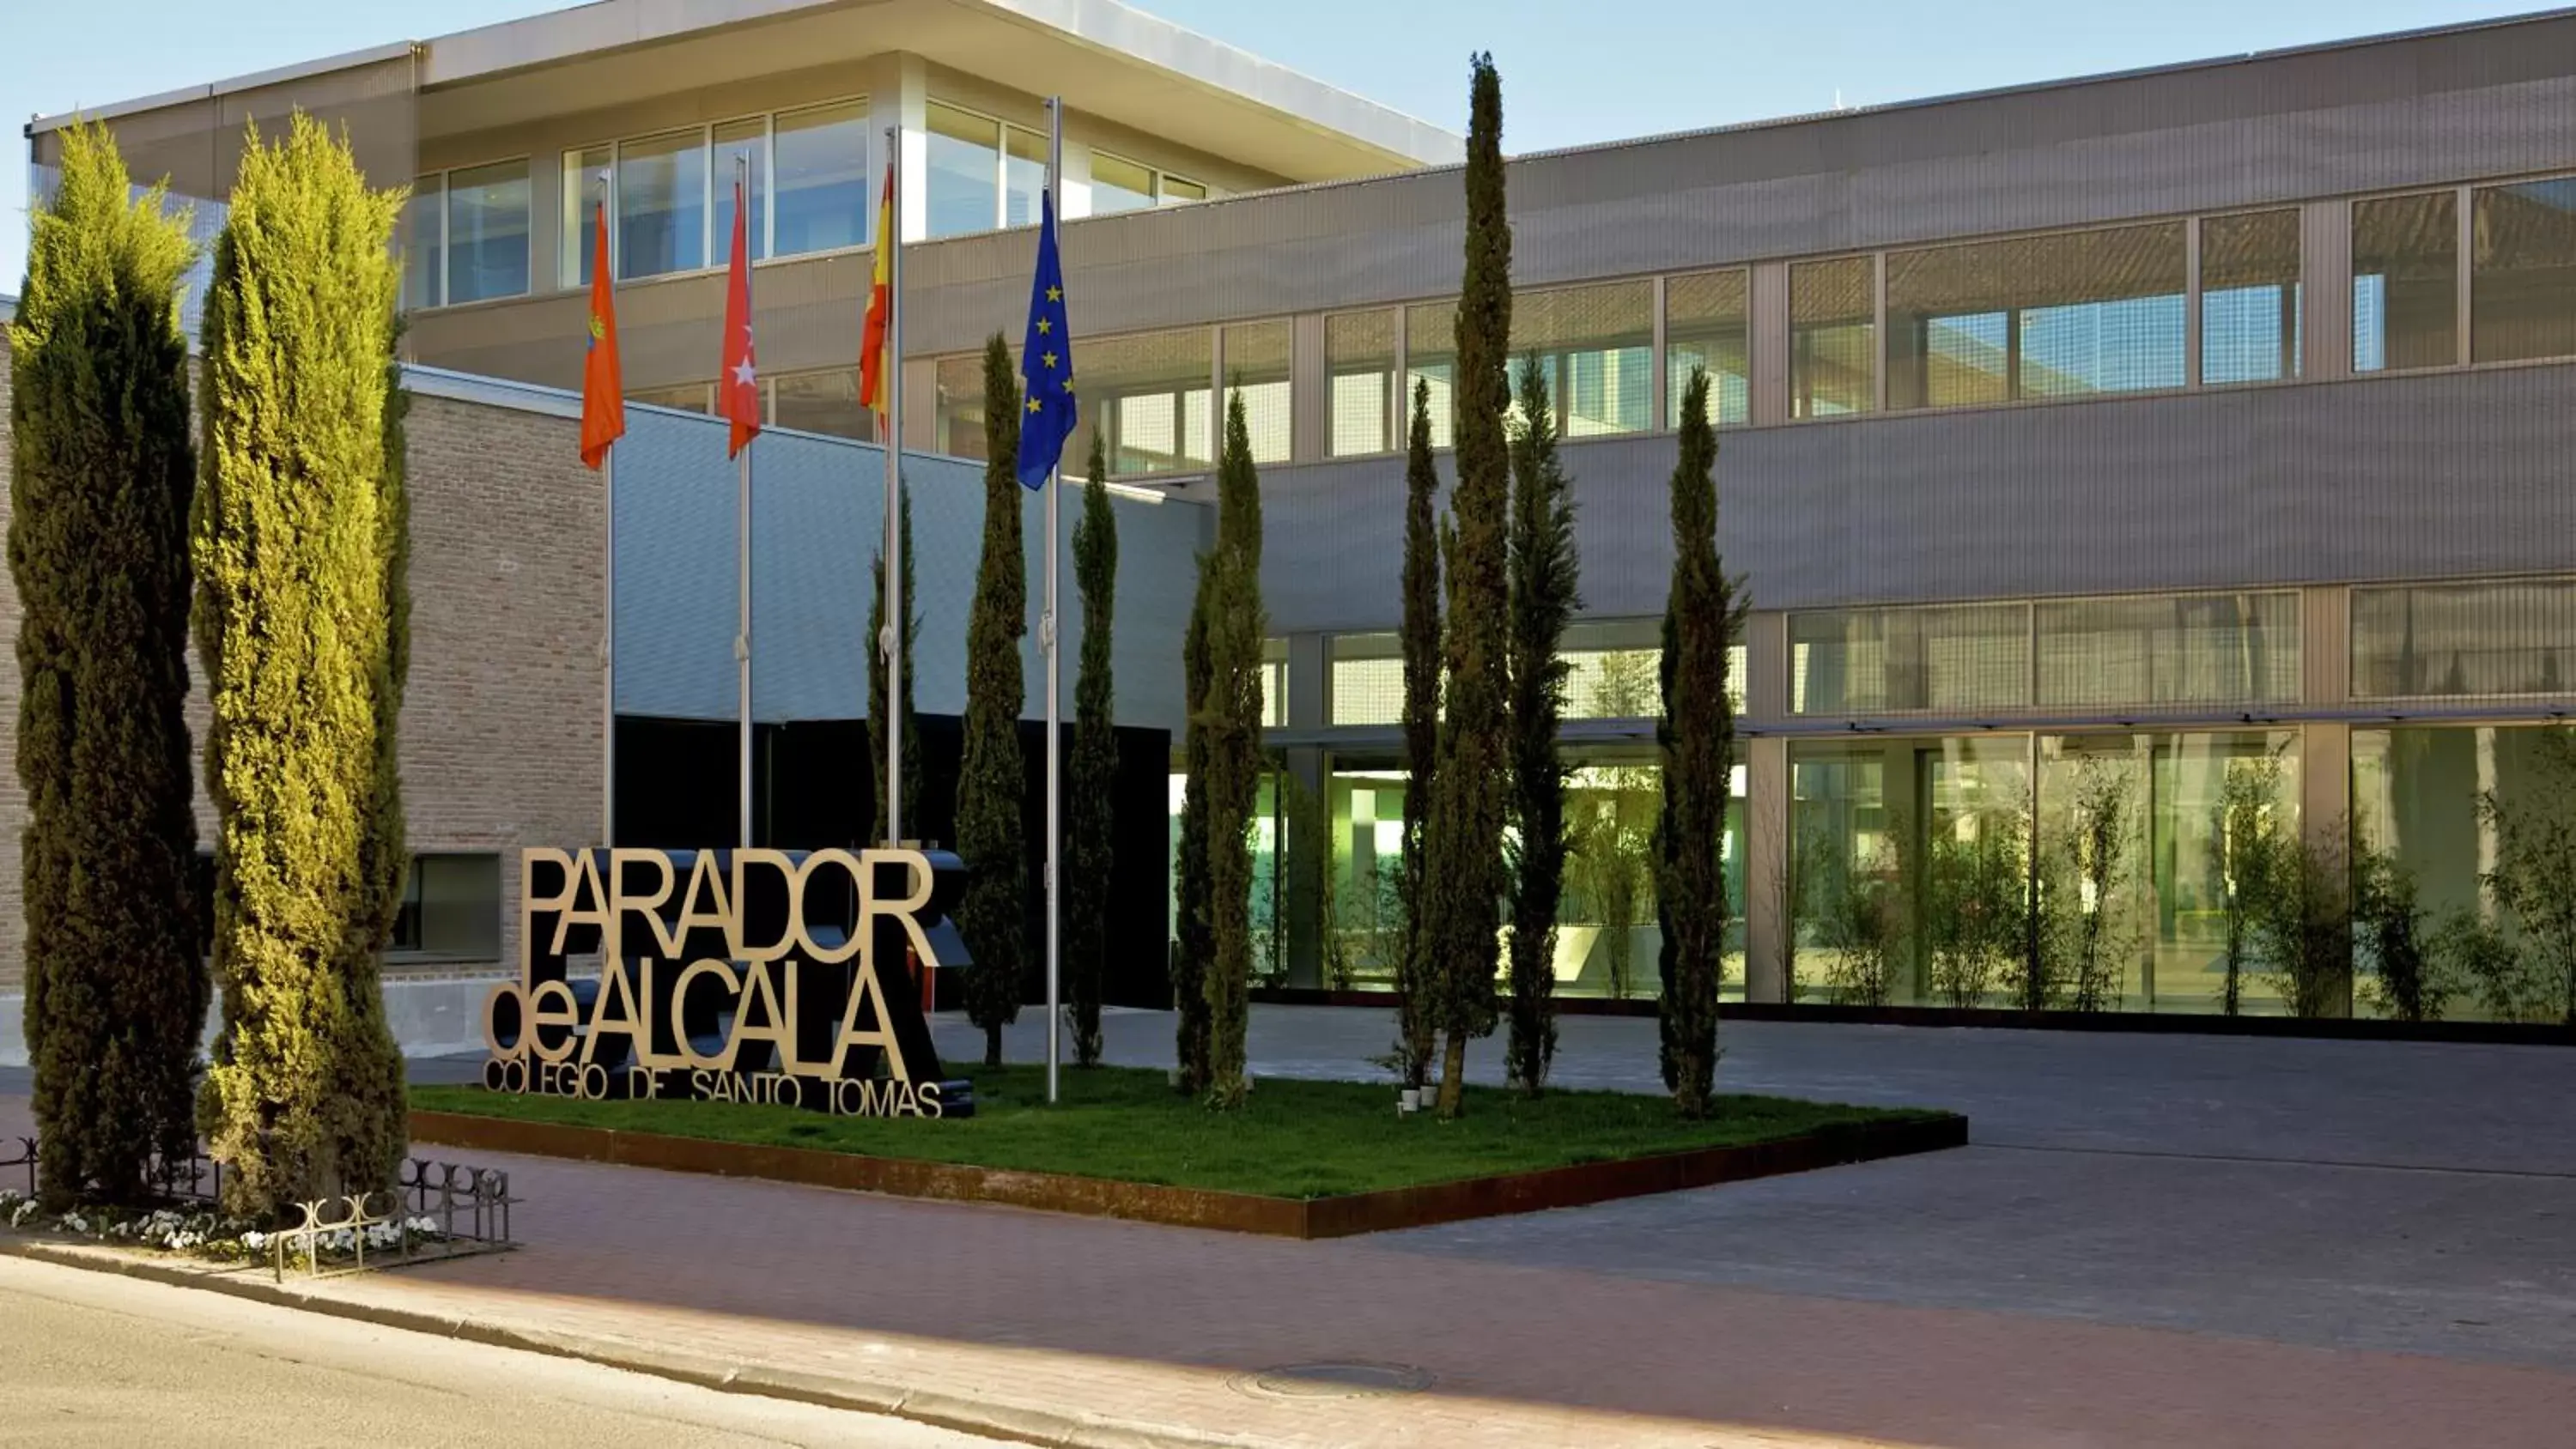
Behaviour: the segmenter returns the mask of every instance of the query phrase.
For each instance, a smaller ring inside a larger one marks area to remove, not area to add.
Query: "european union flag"
[[[1055,217],[1051,190],[1045,193],[1028,325],[1023,347],[1023,398],[1016,476],[1025,487],[1043,488],[1079,418]]]

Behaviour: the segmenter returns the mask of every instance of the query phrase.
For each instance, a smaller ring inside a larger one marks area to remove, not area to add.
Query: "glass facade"
[[[707,263],[707,145],[704,131],[694,129],[621,143],[615,173],[617,229],[615,245],[619,278],[639,278],[703,268]]]
[[[2483,583],[2358,587],[2352,591],[2351,688],[2357,698],[2383,698],[2551,696],[2576,693],[2576,577]]]
[[[528,294],[531,281],[531,191],[529,162],[517,160],[417,177],[404,212],[405,252],[402,305],[411,308],[440,307]]]
[[[709,180],[713,210],[708,256],[712,265],[730,265],[737,181],[743,185],[750,220],[745,235],[754,262],[769,256],[767,220],[767,123],[762,118],[723,123],[713,127],[713,165]]]
[[[1873,257],[1793,264],[1790,268],[1790,416],[1805,419],[1869,412],[1876,409],[1876,271]]]
[[[1713,427],[1742,426],[1750,421],[1749,275],[1742,268],[1669,277],[1665,286],[1668,425],[1679,426],[1681,401],[1693,368],[1705,368],[1708,374],[1707,415]]]
[[[2296,703],[2301,687],[2299,599],[2293,591],[2244,594],[2172,595],[2042,601],[2035,605],[2038,704],[2044,707],[2161,707]]]
[[[2031,622],[2028,604],[2005,603],[1795,613],[1788,618],[1793,713],[1849,715],[2026,706],[2031,688]]]
[[[2457,194],[2450,190],[2355,202],[2351,217],[2353,366],[2358,373],[2451,365],[2459,360],[2458,317],[2459,234]]]
[[[404,215],[405,244],[402,305],[407,308],[435,307],[443,303],[440,290],[444,275],[444,175],[435,173],[416,178]]]
[[[771,391],[771,420],[778,427],[866,441],[875,440],[875,415],[859,403],[857,369],[845,367],[779,375],[767,384]]]
[[[560,188],[561,216],[558,231],[558,286],[565,289],[586,288],[590,285],[597,244],[597,228],[604,203],[613,211],[614,147],[602,146],[564,153]]]
[[[2201,343],[2201,383],[2212,386],[2287,380],[2300,376],[2304,331],[2301,317],[2302,267],[2299,214],[2294,209],[2205,218],[2200,227]]]
[[[1090,215],[1104,215],[1205,200],[1209,192],[1203,185],[1106,152],[1093,151]]]
[[[2471,357],[2478,363],[2576,355],[2576,176],[2549,180],[2478,189],[2473,193],[2472,228],[2475,248],[2471,269]]]
[[[1230,395],[1239,392],[1243,399],[1251,454],[1257,464],[1285,463],[1291,459],[1293,432],[1291,385],[1292,323],[1281,321],[1226,326],[1223,330],[1225,383]]]
[[[926,173],[923,182],[930,237],[937,238],[1035,224],[1049,151],[1045,135],[933,100],[925,111]]]
[[[1209,328],[1077,340],[1076,366],[1083,407],[1082,430],[1071,445],[1072,457],[1087,458],[1091,429],[1100,428],[1109,470],[1113,476],[1156,475],[1208,471],[1214,456],[1215,415],[1212,408],[1213,340]]]
[[[1889,406],[1902,409],[1986,404],[2023,399],[2180,388],[2185,378],[2187,258],[2183,223],[2167,222],[1889,253],[1887,260]]]
[[[950,456],[980,460],[987,456],[983,360],[980,354],[941,358],[934,368],[936,449]],[[1068,445],[1067,455],[1084,460],[1087,468],[1088,449],[1087,434]]]
[[[1417,385],[1427,389],[1428,415],[1433,448],[1444,449],[1454,445],[1456,303],[1448,301],[1413,305],[1404,309],[1405,380],[1403,390],[1407,420]]]
[[[1410,400],[1395,397],[1398,315],[1392,310],[1330,315],[1325,320],[1325,347],[1328,394],[1327,453],[1329,457],[1365,456],[1399,450],[1409,421]]]
[[[771,246],[775,255],[790,256],[866,246],[870,243],[875,198],[870,194],[874,160],[867,103],[860,100],[779,113],[775,118],[772,148],[776,175],[771,206]]]
[[[1560,437],[1573,438],[1648,431],[1653,419],[1653,290],[1651,282],[1636,281],[1518,293],[1513,300],[1510,359],[1514,398],[1518,397],[1521,371],[1536,362],[1546,379]]]

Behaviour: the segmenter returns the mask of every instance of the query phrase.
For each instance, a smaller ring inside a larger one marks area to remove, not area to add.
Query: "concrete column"
[[[1793,938],[1788,906],[1791,781],[1787,739],[1768,735],[1746,742],[1748,777],[1746,811],[1746,899],[1738,904],[1746,923],[1746,1001],[1756,1003],[1787,1002]]]
[[[2349,377],[2352,371],[2352,313],[2351,202],[2341,199],[2306,203],[2301,209],[2301,253],[2303,324],[2302,375],[2311,380]]]
[[[1789,301],[1788,266],[1784,261],[1752,265],[1749,278],[1750,421],[1757,426],[1785,423],[1790,420],[1789,362]]]
[[[1330,404],[1325,352],[1325,315],[1309,312],[1293,318],[1291,372],[1292,460],[1300,463],[1322,461],[1327,454]]]

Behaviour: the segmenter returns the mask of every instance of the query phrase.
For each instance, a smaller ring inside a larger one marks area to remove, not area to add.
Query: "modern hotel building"
[[[2413,867],[2429,905],[2474,911],[2496,846],[2478,800],[2517,790],[2533,734],[2576,700],[2576,16],[2576,11],[1524,156],[1510,163],[1515,349],[1550,371],[1574,481],[1585,608],[1567,643],[1576,840],[1557,971],[1568,994],[1653,993],[1654,915],[1639,864],[1655,803],[1652,655],[1671,553],[1665,495],[1686,372],[1710,369],[1725,563],[1745,580],[1729,995],[1758,1002],[1830,999],[1844,968],[1823,898],[2005,832],[2048,843],[2107,780],[2124,801],[2122,867],[2081,908],[2111,913],[2120,1009],[2209,1012],[2222,992],[2233,809],[2336,850],[2356,839]],[[607,201],[628,383],[646,404],[618,461],[619,796],[641,844],[731,828],[732,480],[708,406],[735,155],[752,158],[757,324],[775,432],[756,445],[762,831],[786,845],[865,832],[861,638],[882,471],[853,377],[885,132],[906,159],[905,440],[921,518],[924,713],[956,712],[979,507],[980,342],[1022,320],[1047,90],[1067,102],[1064,252],[1085,412],[1120,486],[1121,996],[1156,999],[1181,628],[1226,390],[1244,393],[1265,504],[1271,743],[1283,767],[1258,830],[1266,965],[1290,986],[1367,982],[1401,814],[1397,659],[1402,399],[1428,381],[1443,443],[1463,214],[1457,137],[1104,0],[608,0],[575,10],[102,109],[139,175],[169,174],[211,235],[243,125],[301,106],[345,125],[371,177],[416,186],[407,224],[419,641],[404,740],[418,889],[402,970],[470,977],[514,958],[511,850],[597,836],[601,489],[573,457],[593,197]],[[1925,932],[1908,931],[1889,990],[1895,1003],[1946,1001]],[[14,892],[22,797],[0,792],[0,890]],[[67,116],[28,127],[39,185]],[[14,908],[0,926],[0,990],[17,971]],[[2281,1009],[2258,976],[2247,1009]]]

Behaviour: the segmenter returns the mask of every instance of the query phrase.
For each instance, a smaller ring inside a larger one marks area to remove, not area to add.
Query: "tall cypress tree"
[[[1434,515],[1438,479],[1433,460],[1427,381],[1417,380],[1413,396],[1407,455],[1402,635],[1404,695],[1403,716],[1408,777],[1403,807],[1403,835],[1398,897],[1404,920],[1396,975],[1399,995],[1399,1053],[1407,1086],[1419,1087],[1430,1077],[1435,1049],[1436,1015],[1424,922],[1425,831],[1435,777],[1442,674],[1439,537]]]
[[[1717,1054],[1718,1000],[1724,931],[1729,914],[1721,859],[1735,721],[1726,689],[1727,645],[1739,613],[1716,548],[1715,436],[1706,414],[1706,370],[1695,366],[1681,402],[1677,461],[1669,489],[1675,552],[1665,620],[1658,735],[1663,758],[1665,802],[1659,844],[1658,897],[1664,929],[1660,1015],[1664,1077],[1682,1116],[1702,1118],[1711,1110]]]
[[[1205,983],[1213,951],[1209,882],[1209,731],[1199,712],[1210,686],[1209,630],[1216,585],[1217,555],[1213,552],[1198,557],[1196,590],[1184,637],[1183,676],[1188,714],[1184,726],[1184,795],[1176,859],[1174,938],[1171,945],[1170,976],[1175,999],[1177,1089],[1190,1096],[1205,1092],[1209,1079],[1209,1018]]]
[[[1573,502],[1557,450],[1557,430],[1545,368],[1534,355],[1522,367],[1519,400],[1523,423],[1511,446],[1512,490],[1508,663],[1513,811],[1519,841],[1511,880],[1509,973],[1511,1001],[1507,1067],[1509,1079],[1534,1096],[1544,1085],[1557,1040],[1553,994],[1557,917],[1569,850],[1564,817],[1566,776],[1556,746],[1568,668],[1560,653],[1566,627],[1580,605]]]
[[[967,992],[968,1018],[986,1032],[986,1066],[1001,1066],[1001,1030],[1018,1016],[1026,951],[1023,809],[1026,781],[1018,724],[1025,700],[1019,639],[1025,632],[1026,593],[1019,484],[1015,476],[1020,400],[1007,344],[997,333],[988,340],[984,367],[986,462],[981,553],[967,637],[967,685],[957,809],[958,852],[969,876],[958,911],[958,925],[972,960]]]
[[[1218,481],[1218,543],[1210,576],[1215,582],[1207,633],[1209,687],[1198,710],[1208,732],[1208,871],[1212,956],[1204,987],[1208,1008],[1208,1101],[1227,1109],[1242,1102],[1247,1054],[1248,997],[1252,968],[1251,894],[1253,882],[1249,837],[1263,763],[1261,744],[1261,653],[1266,621],[1260,590],[1262,524],[1257,474],[1250,449],[1243,397],[1238,387],[1230,397]]]
[[[393,365],[399,272],[389,243],[403,193],[370,191],[345,143],[300,114],[281,143],[245,145],[206,305],[203,475],[194,518],[198,637],[213,696],[206,773],[218,812],[215,969],[224,990],[223,1028],[199,1111],[234,1209],[258,1213],[298,1199],[388,1188],[406,1143],[403,1063],[384,1016],[379,974],[407,871],[395,743],[408,657],[407,527],[399,395]]]
[[[44,1197],[58,1210],[86,1198],[133,1204],[152,1194],[151,1157],[183,1163],[193,1151],[197,1053],[210,987],[198,950],[191,872],[195,846],[189,736],[184,716],[191,581],[187,525],[194,485],[186,350],[177,315],[176,287],[192,256],[185,216],[165,214],[166,187],[132,199],[127,170],[109,133],[86,124],[66,131],[59,189],[34,211],[28,277],[9,340],[14,360],[12,510],[7,551],[22,610],[16,648],[21,678],[17,768],[30,804],[23,859],[26,1012]]]
[[[873,775],[878,778],[871,841],[885,842],[889,839],[888,803],[882,781],[886,752],[886,724],[900,710],[901,734],[900,786],[915,838],[921,838],[918,823],[923,802],[919,727],[915,707],[917,645],[921,622],[915,601],[916,566],[912,535],[911,492],[906,488],[898,498],[898,530],[901,559],[900,606],[905,622],[899,646],[902,664],[900,701],[889,703],[887,657],[877,642],[884,637],[885,560],[882,548],[873,566],[868,641],[869,734]]]
[[[1108,934],[1109,886],[1114,866],[1114,804],[1118,758],[1114,721],[1113,639],[1118,544],[1115,518],[1105,486],[1106,464],[1099,429],[1094,430],[1082,513],[1073,532],[1072,547],[1083,629],[1076,687],[1076,714],[1071,753],[1067,896],[1070,1005],[1076,1063],[1084,1068],[1098,1064],[1102,1046],[1100,1014]]]
[[[1426,852],[1427,946],[1436,1022],[1446,1039],[1438,1112],[1454,1118],[1462,1107],[1466,1041],[1490,1033],[1495,1023],[1494,978],[1503,886],[1504,794],[1494,786],[1509,769],[1505,687],[1508,592],[1506,527],[1510,463],[1504,423],[1509,397],[1506,365],[1511,313],[1509,225],[1505,209],[1500,83],[1489,54],[1472,57],[1471,116],[1468,142],[1464,273],[1456,323],[1456,484],[1445,539],[1449,609],[1443,647],[1447,676]]]

